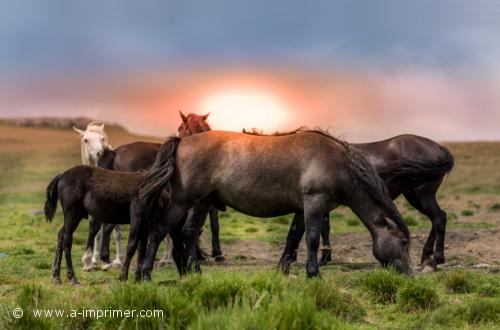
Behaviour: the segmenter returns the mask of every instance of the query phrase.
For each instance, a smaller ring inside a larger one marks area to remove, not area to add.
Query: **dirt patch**
[[[445,268],[461,266],[466,267],[484,267],[500,265],[500,232],[496,230],[481,229],[477,230],[463,229],[447,230],[445,248],[446,264],[441,267]],[[285,246],[274,246],[268,243],[259,241],[237,241],[222,246],[226,261],[222,264],[231,265],[276,265]],[[372,241],[369,233],[349,233],[332,236],[334,264],[346,264],[356,268],[356,264],[363,265],[375,265],[376,261],[372,252]],[[424,243],[428,235],[428,230],[415,230],[412,234],[412,240],[411,253],[414,264],[418,265]],[[298,253],[298,263],[303,264],[306,260],[306,248],[304,239],[300,245]],[[203,246],[208,249],[209,245],[204,241]],[[209,264],[216,264],[212,260]]]

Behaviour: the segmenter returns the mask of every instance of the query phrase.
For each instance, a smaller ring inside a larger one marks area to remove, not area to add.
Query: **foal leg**
[[[91,218],[89,222],[89,232],[86,247],[85,253],[82,257],[83,271],[90,271],[95,268],[92,262],[92,254],[93,252],[95,239],[97,234],[101,228],[102,223],[95,219]]]
[[[441,209],[436,199],[436,192],[442,180],[440,180],[431,184],[425,185],[411,192],[404,193],[404,195],[410,204],[429,218],[432,224],[432,228],[423,249],[421,260],[422,265],[423,264],[427,263],[434,267],[438,264],[444,263],[444,246],[447,217],[446,213]],[[434,254],[434,258],[430,257]]]
[[[214,261],[220,262],[225,260],[225,258],[222,253],[220,245],[219,234],[219,221],[218,210],[213,207],[211,207],[209,211],[210,223],[211,228],[212,250],[212,257],[216,260]]]
[[[306,269],[308,278],[319,276],[319,268],[317,258],[318,247],[319,249],[321,227],[323,223],[325,208],[325,196],[321,194],[317,194],[313,195],[306,195],[304,198],[304,213],[307,247],[308,253]]]
[[[122,266],[123,256],[123,252],[121,246],[121,229],[119,225],[115,225],[114,228],[113,233],[115,241],[116,250],[116,254],[115,258],[112,263],[112,265],[116,267],[120,267]]]
[[[295,213],[290,229],[287,236],[286,245],[277,267],[277,270],[282,272],[288,276],[291,263],[296,260],[296,252],[297,250],[305,230],[304,216],[303,213]]]
[[[57,236],[57,242],[54,259],[52,270],[53,281],[55,285],[60,285],[62,284],[60,276],[61,263],[62,259],[63,249],[63,244],[65,232],[64,225],[63,225],[60,230]]]
[[[72,246],[73,237],[73,233],[76,229],[80,221],[78,218],[71,215],[67,216],[69,217],[65,216],[64,224],[65,231],[63,243],[66,262],[67,268],[67,277],[71,282],[74,287],[80,284],[77,279],[73,268],[71,252]]]
[[[329,215],[330,214],[326,213],[323,219],[323,223],[321,229],[321,236],[322,240],[321,255],[319,266],[323,266],[328,264],[328,263],[332,261],[332,255],[330,243],[330,226]]]

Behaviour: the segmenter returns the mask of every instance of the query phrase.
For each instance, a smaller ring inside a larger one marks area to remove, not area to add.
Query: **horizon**
[[[156,1],[102,3],[95,0],[71,4],[58,0],[50,0],[41,4],[33,0],[20,3],[0,3],[0,117],[25,116],[88,116],[125,126],[133,133],[164,137],[165,132],[175,132],[179,123],[178,111],[198,113],[212,112],[209,121],[213,128],[239,131],[256,127],[268,132],[288,130],[303,126],[328,128],[354,142],[380,140],[406,132],[444,141],[500,141],[500,18],[500,4],[487,1],[422,1],[418,3],[402,3],[389,0],[354,3],[344,0],[304,4],[298,1],[259,1],[235,3],[227,0],[161,3]]]

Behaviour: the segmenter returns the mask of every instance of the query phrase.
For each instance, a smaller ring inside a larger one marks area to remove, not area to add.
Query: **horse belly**
[[[257,181],[249,182],[240,179],[238,182],[232,182],[228,180],[221,181],[216,190],[217,195],[220,201],[244,214],[257,217],[272,217],[296,212],[302,209],[302,200],[301,195],[292,188],[292,184],[287,187],[277,184],[271,180],[267,182],[261,182]]]

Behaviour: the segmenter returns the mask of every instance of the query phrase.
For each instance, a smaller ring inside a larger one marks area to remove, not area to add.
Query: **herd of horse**
[[[136,142],[112,149],[102,123],[90,123],[85,131],[75,128],[81,139],[82,164],[54,177],[48,186],[45,210],[46,221],[52,221],[59,200],[64,216],[64,223],[58,234],[52,273],[54,282],[59,285],[63,251],[66,259],[67,276],[74,286],[78,284],[73,267],[71,253],[73,234],[82,219],[91,217],[86,250],[83,257],[84,269],[89,270],[101,259],[105,268],[115,265],[121,266],[121,279],[126,281],[132,258],[137,252],[136,281],[149,280],[160,243],[170,236],[172,248],[167,248],[165,256],[171,255],[180,274],[200,271],[199,259],[204,256],[198,244],[204,221],[210,216],[212,236],[212,256],[218,261],[224,260],[220,245],[218,211],[225,211],[227,206],[247,215],[265,218],[294,213],[284,250],[277,267],[287,275],[302,237],[306,233],[307,253],[306,273],[308,277],[319,276],[319,266],[331,261],[329,212],[341,205],[349,207],[359,218],[371,234],[374,257],[384,266],[391,266],[402,273],[413,275],[413,265],[409,254],[410,233],[393,200],[402,194],[411,205],[430,219],[432,226],[422,252],[421,265],[435,267],[444,262],[446,215],[436,200],[436,193],[446,175],[453,168],[453,156],[446,148],[429,139],[413,135],[401,135],[383,141],[361,144],[350,144],[318,129],[313,130],[302,128],[290,132],[265,135],[255,131],[239,133],[210,130],[206,116],[191,114],[186,116],[181,113],[182,122],[178,129],[178,136],[167,139],[163,144]],[[124,261],[119,242],[121,224],[130,224],[130,232]],[[109,240],[114,229],[118,257],[111,263],[109,256]],[[318,264],[320,237],[322,255]]]

